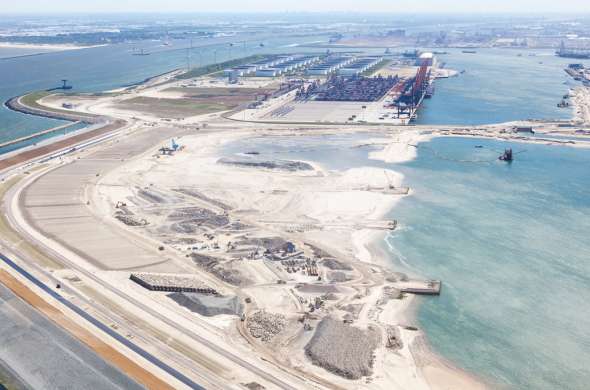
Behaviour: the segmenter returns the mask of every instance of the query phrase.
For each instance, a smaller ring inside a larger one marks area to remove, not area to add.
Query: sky
[[[565,2],[553,0],[282,0],[223,0],[219,1],[205,0],[19,0],[0,0],[0,13],[40,13],[89,12],[93,13],[106,12],[274,12],[297,11],[316,12],[335,11],[404,13],[413,12],[444,13],[532,13],[590,13],[590,0],[569,0]]]

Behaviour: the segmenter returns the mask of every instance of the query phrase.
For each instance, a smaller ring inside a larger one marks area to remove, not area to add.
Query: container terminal
[[[251,79],[269,78],[282,81],[280,99],[276,99],[278,94],[273,94],[274,100],[266,97],[249,105],[247,109],[233,115],[231,119],[268,122],[311,123],[336,123],[357,124],[370,123],[403,125],[412,123],[417,117],[419,109],[424,99],[434,96],[434,78],[453,76],[453,71],[438,68],[437,59],[433,53],[415,51],[413,56],[405,55],[401,57],[389,54],[368,56],[342,53],[319,56],[292,55],[266,59],[250,64],[226,70],[223,75],[230,78],[230,83],[248,83]]]

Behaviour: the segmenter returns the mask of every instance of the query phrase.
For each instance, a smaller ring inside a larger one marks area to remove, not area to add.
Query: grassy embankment
[[[51,91],[44,90],[42,91],[37,91],[24,95],[20,98],[20,102],[25,106],[34,109],[46,111],[51,112],[58,114],[74,115],[82,117],[92,118],[93,115],[75,111],[55,108],[51,107],[45,106],[39,103],[39,100],[48,96],[56,94]]]

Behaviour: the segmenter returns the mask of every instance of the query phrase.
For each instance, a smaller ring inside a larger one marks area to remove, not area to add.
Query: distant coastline
[[[75,50],[105,46],[107,46],[106,44],[96,45],[85,45],[63,44],[34,44],[24,43],[2,42],[0,40],[0,48],[21,49],[39,50],[58,51]]]

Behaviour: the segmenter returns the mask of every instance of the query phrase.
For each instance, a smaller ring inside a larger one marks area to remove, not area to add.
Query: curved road
[[[97,328],[106,334],[127,347],[151,363],[160,368],[184,384],[191,388],[200,390],[205,389],[173,368],[167,365],[151,354],[119,334],[110,327],[101,322],[62,296],[18,265],[4,254],[0,253],[0,259],[6,264],[36,286]]]
[[[32,227],[14,215],[14,206],[19,203],[18,209],[24,205],[14,200],[20,200],[24,188],[20,188],[11,195],[15,198],[7,203],[8,207],[7,216],[11,222],[28,241],[33,242],[42,247],[44,251],[64,265],[79,272],[88,278],[102,285],[107,290],[113,293],[162,322],[175,329],[202,345],[207,349],[220,355],[279,388],[294,390],[302,386],[295,387],[274,376],[267,368],[261,368],[176,322],[144,303],[127,294],[65,256],[49,247],[29,231],[31,230],[61,244],[65,247],[78,254],[86,254],[88,247],[80,249],[75,241],[69,240],[65,243],[62,238],[54,235],[62,229],[57,225],[55,232],[44,232],[36,226]],[[133,137],[126,137],[118,142],[103,148],[100,152],[101,159],[91,154],[73,162],[52,170],[41,175],[39,180],[52,175],[60,175],[60,170],[68,169],[77,164],[95,166],[91,172],[104,171],[108,160],[119,165],[122,158],[126,159],[146,150],[138,147],[137,137]],[[66,188],[55,189],[55,191],[66,191],[72,195],[72,203],[66,206],[76,207],[76,213],[87,207],[80,199],[74,200],[78,194],[83,193],[84,186],[88,183],[88,170],[82,176],[68,175]],[[130,246],[126,248],[117,248],[123,253],[137,253],[137,248],[132,247],[132,242],[126,241]],[[293,376],[281,371],[282,375],[292,376],[289,382],[310,385],[300,378]],[[135,144],[129,150],[125,150],[124,156],[121,155],[121,150],[117,151],[126,142]],[[159,137],[155,134],[148,132],[153,143],[157,142]],[[38,205],[45,211],[51,210],[52,204]],[[31,186],[38,180],[29,180],[25,191],[29,191]],[[96,229],[100,229],[100,221],[96,221]],[[33,217],[32,226],[37,224]],[[171,371],[176,376],[181,373]],[[64,210],[56,209],[57,214]],[[64,203],[54,206],[63,207]],[[193,383],[190,387],[199,386]],[[85,231],[85,235],[93,233]],[[109,155],[108,159],[103,157]]]

